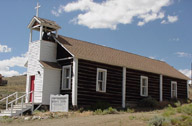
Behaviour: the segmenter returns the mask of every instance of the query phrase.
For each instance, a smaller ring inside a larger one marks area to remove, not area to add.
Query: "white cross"
[[[35,6],[36,12],[36,17],[38,17],[39,13],[39,8],[41,7],[38,2],[36,8]]]

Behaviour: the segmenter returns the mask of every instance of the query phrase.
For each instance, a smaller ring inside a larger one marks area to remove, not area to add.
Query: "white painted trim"
[[[160,102],[164,101],[163,100],[163,75],[160,75]]]
[[[126,67],[123,67],[123,72],[122,85],[122,107],[125,108],[126,106]]]
[[[99,92],[106,92],[107,78],[107,69],[97,68],[97,72],[96,83],[96,91]],[[99,78],[99,72],[104,72],[105,77],[104,80],[104,90],[102,91],[99,90],[98,80]]]
[[[42,24],[40,27],[40,36],[39,40],[42,40],[43,28]]]
[[[62,81],[61,90],[70,90],[71,88],[71,65],[65,65],[67,66],[63,66],[62,69]],[[64,70],[65,68],[69,68],[69,77],[70,75],[69,80],[69,88],[64,88],[63,84],[64,86]]]
[[[69,53],[74,57],[74,55],[67,49],[62,45],[64,44],[61,44],[53,35],[53,37],[57,43],[58,43]]]
[[[30,29],[30,33],[29,42],[32,42],[32,31],[34,30]]]
[[[73,60],[73,69],[72,84],[72,104],[73,106],[77,106],[77,96],[78,90],[77,92],[78,88],[77,90],[78,84],[78,60],[79,59],[75,58]]]
[[[57,61],[60,61],[72,59],[75,57],[69,57],[65,58],[57,59]]]
[[[148,77],[144,76],[141,76],[140,79],[140,96],[142,96],[147,97],[148,95]],[[146,87],[147,85],[146,95],[143,95],[142,92],[142,86],[143,88],[142,83],[142,79],[146,79],[147,80],[147,84]]]
[[[171,98],[173,98],[172,89],[173,84],[176,84],[176,99],[177,97],[177,82],[175,81],[171,81]]]

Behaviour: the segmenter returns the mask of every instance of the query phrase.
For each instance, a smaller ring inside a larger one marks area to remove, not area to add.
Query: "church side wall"
[[[43,93],[43,99],[42,103],[46,105],[49,105],[50,103],[50,95],[52,94],[56,95],[60,93],[60,81],[61,69],[46,69],[45,67],[44,72],[44,78]]]
[[[43,82],[43,76],[44,72],[42,67],[39,61],[40,55],[40,41],[35,41],[37,42],[33,42],[29,44],[28,59],[27,77],[26,93],[27,92],[31,91],[30,90],[30,76],[34,76],[35,74],[35,78],[34,93],[34,102],[37,103],[41,103],[42,101]],[[39,70],[39,74],[38,72]]]

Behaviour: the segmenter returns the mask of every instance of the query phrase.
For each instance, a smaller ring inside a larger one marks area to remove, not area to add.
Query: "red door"
[[[30,88],[30,92],[33,91],[34,91],[34,86],[35,76],[31,76],[30,78],[31,82]],[[31,92],[30,97],[30,102],[32,102],[32,100],[33,94]]]

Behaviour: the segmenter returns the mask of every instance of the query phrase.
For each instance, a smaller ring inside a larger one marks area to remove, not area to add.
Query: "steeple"
[[[35,30],[40,32],[39,40],[48,40],[50,41],[49,37],[50,37],[52,33],[55,33],[56,37],[58,37],[58,31],[61,27],[60,26],[56,24],[56,22],[42,18],[38,17],[38,11],[40,10],[38,10],[40,6],[38,2],[37,5],[35,8],[37,10],[36,14],[37,15],[33,17],[29,25],[28,26],[29,30],[30,28],[30,35],[29,42],[32,42],[32,31]]]

